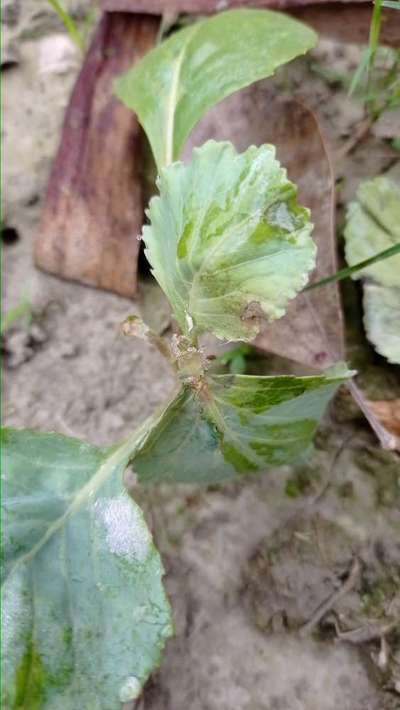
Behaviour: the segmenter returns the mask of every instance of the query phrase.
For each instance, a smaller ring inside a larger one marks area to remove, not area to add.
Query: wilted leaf
[[[81,709],[118,710],[121,701],[136,699],[154,666],[158,664],[166,638],[171,634],[170,611],[162,586],[162,565],[140,510],[124,491],[121,479],[132,447],[129,443],[114,449],[103,451],[64,436],[24,431],[4,430],[3,435],[4,467],[3,474],[2,643],[3,674],[2,695],[4,707],[49,710],[72,710]]]
[[[194,126],[207,109],[228,95],[253,82],[273,74],[276,68],[312,48],[316,43],[317,36],[310,28],[283,14],[260,10],[242,9],[221,13],[211,18],[196,23],[176,33],[148,54],[138,65],[117,82],[117,96],[135,111],[148,136],[158,167],[168,164],[179,157],[186,139]]]
[[[349,205],[345,230],[346,250],[346,259],[351,267],[358,262],[373,256],[383,250],[400,243],[400,187],[381,175],[373,180],[362,183],[357,192],[357,200]],[[379,353],[383,355],[392,363],[400,363],[400,254],[373,264],[353,274],[354,279],[363,278],[364,298],[364,319],[367,336]]]
[[[339,385],[351,374],[342,366],[324,376],[306,377],[281,376],[277,377],[263,377],[240,375],[221,375],[208,378],[200,391],[185,386],[170,405],[134,459],[133,466],[141,481],[216,482],[234,478],[238,475],[264,470],[269,467],[285,464],[305,455],[310,447],[315,430],[329,400]]]
[[[352,44],[368,44],[370,31],[373,8],[369,0],[340,0],[306,1],[307,6],[304,6],[304,0],[288,0],[289,12],[298,19],[309,24],[322,36],[329,37],[341,43],[348,42]],[[381,15],[382,19],[378,44],[391,46],[397,49],[399,45],[400,18],[399,13],[395,13],[381,6]],[[107,0],[110,4],[112,0]]]
[[[286,173],[274,158],[275,152],[272,146],[251,147],[244,153],[238,155],[230,143],[210,141],[194,151],[190,165],[176,163],[162,170],[158,183],[160,197],[152,198],[148,214],[152,225],[144,227],[143,234],[148,258],[155,276],[170,300],[183,333],[210,331],[219,337],[231,340],[253,338],[259,330],[249,305],[256,303],[269,320],[281,317],[289,300],[303,287],[314,264],[315,246],[310,236],[311,228],[308,211],[297,204],[295,186],[287,180]]]

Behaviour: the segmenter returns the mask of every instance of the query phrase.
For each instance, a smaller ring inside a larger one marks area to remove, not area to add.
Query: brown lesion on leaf
[[[204,350],[195,343],[195,341],[186,336],[174,334],[170,344],[172,355],[174,359],[179,376],[182,380],[186,382],[195,389],[201,388],[205,373],[208,367],[208,361]]]
[[[259,302],[255,301],[251,301],[243,309],[240,317],[242,321],[249,325],[249,327],[256,330],[256,332],[259,332],[261,325],[262,320],[266,320],[267,317],[261,306]]]

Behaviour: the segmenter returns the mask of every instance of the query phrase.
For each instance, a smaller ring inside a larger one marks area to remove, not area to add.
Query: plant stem
[[[309,285],[303,290],[307,291],[334,282],[342,280],[352,275],[352,274],[380,261],[400,253],[400,243],[378,253],[377,254],[350,267],[347,267],[315,283]]]

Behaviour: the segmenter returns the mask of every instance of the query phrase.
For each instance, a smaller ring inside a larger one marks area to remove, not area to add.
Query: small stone
[[[384,112],[373,125],[372,132],[377,138],[388,139],[396,138],[399,134],[400,118],[400,109],[396,109]]]
[[[41,74],[54,74],[58,75],[65,74],[76,67],[79,61],[79,54],[76,46],[68,36],[61,34],[57,34],[42,39],[40,45],[39,70]]]
[[[48,335],[46,331],[37,323],[33,323],[29,329],[29,336],[35,345],[45,343],[48,339]]]
[[[14,369],[31,359],[34,355],[34,349],[29,342],[28,334],[22,330],[18,330],[6,334],[4,347],[5,355],[5,363],[8,369]]]

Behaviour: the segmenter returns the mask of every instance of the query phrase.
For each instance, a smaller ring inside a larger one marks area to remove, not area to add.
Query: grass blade
[[[375,0],[373,8],[373,12],[371,20],[369,36],[369,46],[363,55],[359,65],[354,75],[349,92],[351,96],[360,84],[364,74],[366,74],[367,82],[366,92],[368,97],[369,92],[371,75],[373,68],[379,40],[381,25],[381,16],[382,0]]]
[[[48,0],[49,3],[58,15],[68,32],[71,38],[81,51],[85,50],[85,45],[84,40],[75,22],[69,13],[64,9],[59,0]]]
[[[363,269],[377,262],[391,257],[399,253],[400,253],[400,243],[394,245],[391,247],[380,252],[375,255],[356,264],[351,267],[347,267],[337,272],[336,273],[317,282],[309,285],[304,290],[306,291],[331,283],[342,280],[349,277],[354,273]]]

